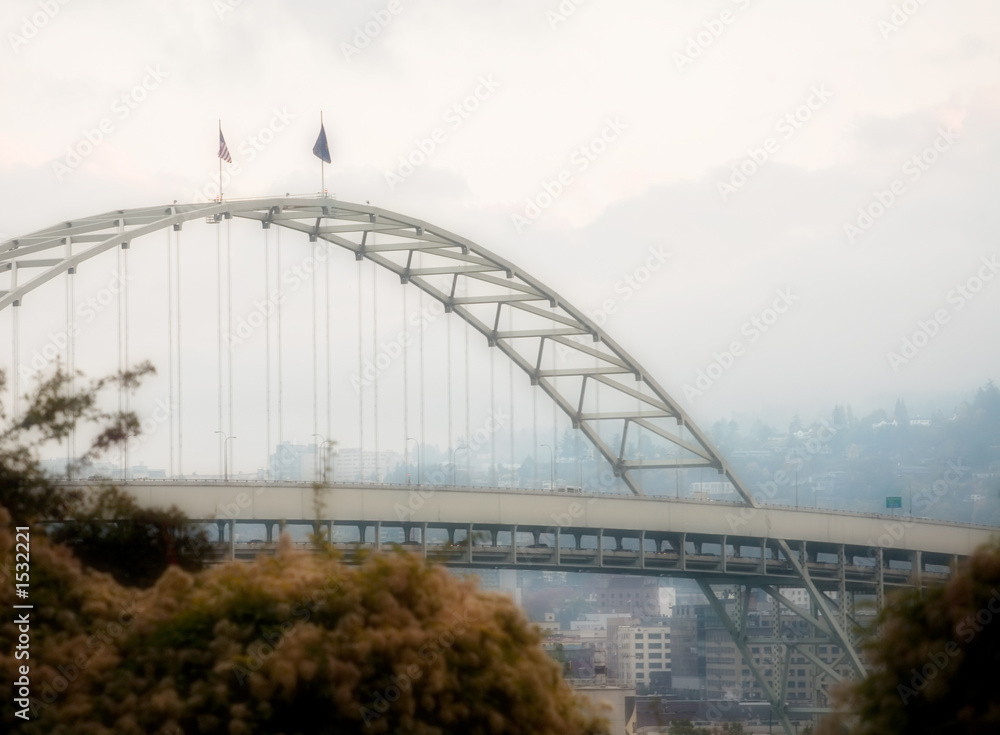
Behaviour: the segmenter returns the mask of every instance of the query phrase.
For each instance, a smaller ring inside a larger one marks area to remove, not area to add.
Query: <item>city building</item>
[[[671,619],[663,615],[639,619],[627,625],[618,625],[615,630],[614,647],[616,651],[617,680],[626,686],[649,687],[655,684],[664,688],[670,688],[671,668]]]
[[[693,699],[730,699],[734,697],[743,702],[766,699],[755,677],[721,621],[708,604],[686,604],[677,606],[671,619],[671,644],[672,686],[675,694]],[[747,629],[750,657],[772,689],[778,690],[782,671],[788,667],[786,701],[799,705],[826,706],[825,696],[821,693],[828,686],[827,674],[801,653],[782,645],[752,642],[754,638],[809,637],[812,631],[807,622],[786,610],[778,617],[771,606],[753,597],[747,615]],[[851,669],[843,651],[836,645],[813,645],[811,653],[828,667],[846,677]],[[735,608],[735,599],[723,601],[731,615]],[[793,590],[788,590],[798,607],[800,596]]]
[[[308,482],[323,481],[324,463],[328,463],[326,470],[326,481],[332,482],[372,481],[383,482],[393,464],[398,462],[398,455],[392,452],[376,452],[354,448],[343,448],[334,452],[320,451],[320,445],[314,444],[301,445],[285,442],[277,446],[270,459],[271,477],[274,481]]]
[[[613,576],[608,579],[607,587],[596,592],[598,613],[612,613],[637,617],[661,614],[658,581],[650,578],[626,576]]]

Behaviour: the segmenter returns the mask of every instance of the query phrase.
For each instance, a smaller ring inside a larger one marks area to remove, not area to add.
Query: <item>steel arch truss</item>
[[[234,218],[257,221],[266,229],[276,225],[306,235],[311,242],[343,248],[390,271],[443,304],[445,311],[459,316],[516,365],[557,404],[635,495],[643,495],[643,486],[666,485],[669,469],[710,468],[725,476],[748,507],[757,507],[753,498],[708,438],[646,370],[590,319],[554,291],[512,263],[471,241],[426,222],[376,207],[312,197],[277,197],[272,198],[128,209],[75,220],[0,243],[0,277],[7,273],[7,288],[0,287],[0,309],[19,307],[36,288],[63,274],[74,274],[82,264],[105,251],[128,247],[139,238],[169,228],[179,231],[187,221],[202,220],[215,223]],[[791,563],[811,601],[812,613],[801,613],[776,588],[765,591],[813,627],[812,637],[781,644],[801,651],[833,681],[841,672],[810,652],[814,637],[842,647],[853,674],[862,669],[848,630],[849,612],[842,594],[839,606],[811,581],[807,567],[785,541],[779,541],[780,553]],[[702,589],[743,654],[789,733],[788,715],[795,712],[785,704],[784,677],[776,684],[756,668],[746,646],[750,639],[744,615],[733,615],[706,580]]]
[[[286,197],[156,207],[123,210],[67,222],[0,244],[0,273],[9,272],[9,287],[0,291],[0,309],[19,305],[34,289],[63,273],[73,274],[82,263],[107,250],[129,246],[135,239],[169,227],[179,230],[185,222],[202,218],[212,222],[233,218],[259,221],[265,229],[275,225],[307,235],[311,242],[321,242],[351,251],[357,259],[371,260],[441,302],[447,312],[457,314],[509,358],[558,405],[635,495],[643,494],[644,479],[665,486],[669,469],[710,468],[724,475],[749,506],[754,501],[711,442],[661,386],[601,328],[556,293],[512,263],[472,242],[429,223],[375,207],[342,202],[328,198]]]

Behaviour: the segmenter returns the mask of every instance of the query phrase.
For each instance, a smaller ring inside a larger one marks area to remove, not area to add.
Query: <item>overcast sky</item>
[[[370,203],[440,224],[514,261],[591,314],[701,423],[749,413],[817,418],[836,402],[850,402],[858,413],[907,398],[913,413],[1000,377],[1000,209],[995,204],[1000,146],[1000,6],[988,1],[806,3],[775,0],[680,2],[394,0],[390,2],[238,0],[154,2],[130,0],[7,0],[0,18],[0,239],[106,210],[212,197],[219,117],[235,161],[227,197],[319,191],[319,162],[311,153],[322,109],[334,162],[326,170],[326,187],[342,200]],[[696,381],[717,360],[716,379]],[[637,289],[628,284],[662,262]],[[104,126],[99,144],[80,145]]]

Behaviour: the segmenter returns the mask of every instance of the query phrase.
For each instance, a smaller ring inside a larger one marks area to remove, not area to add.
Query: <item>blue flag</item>
[[[326,163],[330,163],[332,162],[328,145],[325,129],[321,122],[321,129],[317,140],[312,150],[315,155]]]

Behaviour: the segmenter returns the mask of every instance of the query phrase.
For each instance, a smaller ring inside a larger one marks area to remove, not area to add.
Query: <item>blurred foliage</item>
[[[108,576],[82,567],[66,550],[40,537],[32,545],[32,650],[33,720],[21,724],[18,732],[85,735],[112,733],[361,733],[512,733],[565,735],[606,733],[606,724],[563,682],[558,665],[543,652],[539,633],[508,596],[488,594],[411,554],[371,555],[360,566],[346,567],[331,553],[296,552],[286,534],[275,557],[260,557],[253,563],[224,564],[193,575],[174,565],[147,591],[121,586]],[[16,680],[13,652],[16,630],[9,618],[0,623],[0,677]],[[11,554],[13,542],[7,513],[0,508],[0,556]],[[0,703],[4,729],[16,722],[10,697]],[[12,605],[12,584],[0,588],[0,605]]]
[[[4,407],[0,403],[0,419],[7,424],[0,433],[0,496],[4,505],[19,524],[42,520],[57,521],[69,518],[83,497],[83,493],[58,486],[53,478],[42,471],[38,459],[38,451],[45,443],[66,441],[81,425],[94,425],[98,430],[90,445],[77,460],[77,466],[84,466],[110,448],[121,445],[128,437],[139,433],[140,423],[135,413],[126,411],[108,412],[100,407],[101,392],[110,387],[120,387],[133,392],[145,376],[155,372],[151,364],[147,362],[117,375],[89,382],[83,388],[75,389],[75,381],[82,381],[82,376],[58,368],[51,376],[40,379],[33,393],[22,397],[26,407],[13,421],[9,421]],[[6,384],[6,376],[0,371],[0,396]]]
[[[892,597],[874,624],[877,628],[867,641],[867,656],[875,670],[865,679],[838,692],[838,715],[826,718],[818,731],[824,735],[898,735],[914,733],[932,733],[939,735],[1000,733],[1000,690],[996,685],[996,673],[1000,664],[1000,542],[980,549],[962,563],[957,574],[942,587],[926,590],[922,598],[917,592]]]
[[[201,570],[212,551],[205,529],[190,524],[188,519],[179,509],[141,508],[131,496],[112,486],[87,495],[74,510],[72,519],[56,526],[50,533],[53,540],[69,548],[86,565],[111,574],[120,584],[142,587],[152,586],[171,563],[189,571]]]
[[[148,362],[119,374],[88,382],[59,368],[50,376],[41,378],[33,392],[23,397],[25,409],[0,432],[0,500],[18,525],[31,525],[35,534],[50,533],[53,539],[69,547],[84,564],[113,574],[120,583],[145,587],[153,584],[171,563],[192,571],[201,568],[211,552],[205,532],[191,525],[179,509],[144,509],[129,495],[113,487],[87,488],[62,485],[39,468],[39,450],[48,443],[66,441],[74,431],[86,426],[96,427],[96,435],[71,470],[80,468],[139,433],[141,423],[134,412],[102,410],[102,393],[107,389],[134,391],[145,376],[156,372]],[[0,374],[0,394],[5,380]],[[1,407],[0,418],[7,418]]]
[[[26,721],[14,714],[24,707],[9,695],[0,700],[0,732],[64,735],[223,733],[230,735],[257,733],[502,733],[590,735],[607,732],[605,721],[562,680],[559,665],[544,654],[539,633],[508,596],[480,593],[474,582],[460,580],[411,554],[371,555],[358,568],[343,565],[329,547],[319,553],[296,552],[285,534],[275,556],[198,571],[205,541],[177,510],[145,510],[116,488],[68,490],[40,471],[37,449],[47,441],[64,440],[79,422],[96,423],[99,432],[85,460],[138,432],[135,415],[100,411],[99,391],[115,382],[131,390],[150,368],[146,366],[113,379],[91,383],[76,394],[70,376],[60,372],[43,382],[16,423],[0,433],[0,607],[16,604],[14,580],[15,526],[31,527],[30,566],[30,649],[17,650],[20,632],[12,614],[0,619],[0,679],[14,684],[27,666],[31,694]]]

